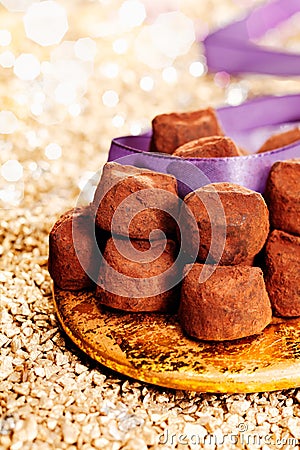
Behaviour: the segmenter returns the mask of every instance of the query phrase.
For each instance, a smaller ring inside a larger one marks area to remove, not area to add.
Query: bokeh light
[[[126,39],[124,38],[117,38],[113,43],[113,48],[114,52],[121,55],[126,53],[128,49],[128,43]]]
[[[90,38],[82,38],[78,40],[77,40],[74,46],[74,50],[75,56],[84,61],[93,61],[95,57],[97,50],[97,46],[95,41]]]
[[[176,11],[159,15],[151,28],[152,39],[155,46],[160,49],[160,51],[168,57],[175,58],[188,52],[195,39],[194,25],[192,20],[180,12],[176,12]]]
[[[146,17],[146,11],[143,3],[137,0],[125,0],[122,4],[119,10],[119,19],[122,26],[126,29],[130,29],[138,26],[142,24]]]
[[[119,114],[118,114],[114,116],[112,120],[112,125],[117,128],[122,128],[120,127],[124,126],[125,120],[123,116]]]
[[[230,82],[230,75],[226,72],[222,71],[217,73],[216,73],[214,77],[214,80],[217,86],[223,87],[223,88],[228,86]]]
[[[23,19],[25,31],[28,38],[42,46],[48,46],[58,44],[68,30],[68,21],[66,11],[62,5],[52,0],[47,0],[40,3],[34,3],[30,6]]]
[[[105,106],[110,107],[116,107],[119,101],[119,97],[117,92],[113,90],[108,90],[104,92],[102,96],[102,101]]]
[[[1,53],[0,54],[0,65],[4,68],[12,68],[15,62],[15,57],[13,53],[11,51],[7,50]]]
[[[16,182],[20,180],[22,178],[23,174],[23,167],[20,163],[19,161],[15,160],[12,159],[5,162],[1,167],[0,171],[2,176],[6,181],[11,182]]]
[[[236,106],[242,103],[247,97],[248,91],[245,87],[244,85],[238,83],[234,83],[228,87],[226,99],[228,104],[232,106]]]
[[[40,63],[38,59],[32,54],[26,54],[24,53],[17,57],[14,63],[14,72],[17,77],[21,80],[33,80],[39,76],[40,72]]]
[[[151,91],[154,87],[154,81],[152,77],[150,76],[145,76],[140,79],[140,85],[141,89],[147,92]]]
[[[113,62],[108,62],[106,63],[101,65],[100,68],[100,72],[104,77],[112,79],[116,78],[119,74],[119,66],[117,63]]]
[[[50,160],[54,160],[59,159],[62,155],[62,149],[60,145],[56,143],[49,143],[45,148],[45,153],[46,157]]]
[[[190,64],[189,68],[189,72],[192,76],[196,77],[200,77],[205,74],[206,70],[205,64],[203,62],[199,61],[194,61]]]

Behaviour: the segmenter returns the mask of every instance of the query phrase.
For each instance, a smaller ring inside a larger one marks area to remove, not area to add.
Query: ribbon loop
[[[244,156],[220,158],[181,158],[162,153],[150,152],[151,132],[138,136],[126,136],[113,139],[109,153],[108,161],[115,161],[125,165],[132,165],[168,174],[173,174],[179,181],[179,195],[182,197],[190,191],[209,183],[218,182],[232,182],[262,193],[264,192],[268,174],[272,165],[277,161],[295,158],[300,158],[300,141],[296,142],[285,147],[259,154],[254,153]],[[263,127],[267,127],[266,134],[278,129],[279,125],[300,121],[300,95],[289,95],[279,97],[271,96],[254,99],[237,106],[227,106],[217,110],[218,117],[226,133],[240,144],[243,143],[247,149],[253,140],[253,136]],[[191,170],[191,165],[195,166],[196,170]],[[183,181],[187,180],[187,186]]]
[[[294,53],[280,52],[268,50],[253,43],[252,40],[260,37],[268,31],[300,11],[300,0],[276,0],[253,10],[249,15],[244,18],[210,34],[204,40],[204,45],[208,69],[213,72],[224,71],[234,74],[243,73],[248,73],[267,74],[281,76],[295,76],[300,75],[300,55]]]

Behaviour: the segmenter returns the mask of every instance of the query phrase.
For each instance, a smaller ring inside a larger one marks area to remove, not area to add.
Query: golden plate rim
[[[179,370],[159,372],[138,367],[126,362],[126,356],[124,352],[125,360],[121,361],[112,354],[106,354],[103,345],[95,346],[84,335],[84,330],[78,328],[78,322],[72,322],[72,314],[66,314],[59,301],[60,296],[67,296],[75,299],[87,295],[95,298],[92,291],[66,291],[53,287],[52,292],[54,307],[60,326],[75,345],[82,351],[90,357],[107,368],[138,381],[147,383],[166,388],[201,392],[231,394],[236,393],[251,393],[290,389],[300,387],[300,338],[299,342],[299,359],[285,361],[274,362],[274,367],[261,369],[255,372],[220,373],[220,374],[206,372],[202,374],[190,372],[186,373]],[[287,322],[292,324],[296,321],[276,319],[269,327],[284,327]],[[300,335],[300,317],[296,322],[299,327],[299,337]],[[112,311],[107,311],[107,317],[115,313]],[[143,316],[152,316],[153,313],[143,313]],[[101,312],[105,316],[105,309]]]

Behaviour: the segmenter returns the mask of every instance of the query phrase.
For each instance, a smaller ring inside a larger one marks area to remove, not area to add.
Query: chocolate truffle
[[[210,137],[206,137],[187,142],[188,143],[184,144],[176,149],[173,154],[175,156],[179,156],[185,158],[202,158],[225,157],[240,156],[243,154],[240,150],[235,144],[229,137],[217,136]]]
[[[223,133],[217,118],[215,111],[211,108],[190,112],[163,114],[157,115],[152,122],[152,134],[151,149],[154,151],[163,152],[171,154],[175,151],[175,149],[189,141],[203,137],[219,135],[223,135]]]
[[[184,242],[184,251],[191,256],[198,252],[198,260],[204,262],[208,257],[208,262],[229,265],[245,264],[260,252],[267,238],[269,230],[269,218],[268,209],[262,196],[258,193],[241,186],[230,183],[213,183],[200,188],[186,196],[182,205],[179,223]]]
[[[273,135],[269,138],[266,141],[260,148],[257,153],[261,153],[269,151],[286,146],[300,140],[300,130],[299,128],[295,128],[278,134]]]
[[[270,322],[272,317],[272,312],[261,269],[257,267],[235,266],[217,266],[211,276],[204,282],[198,281],[205,265],[197,264],[186,266],[188,271],[183,281],[181,295],[179,314],[180,323],[187,334],[198,339],[219,341],[236,339],[260,333]]]
[[[286,317],[300,316],[300,288],[299,284],[300,264],[300,237],[291,235],[285,232],[278,230],[274,230],[270,235],[267,242],[265,250],[265,280],[267,289],[275,315]]]
[[[96,216],[95,220],[97,226],[114,234],[124,236],[129,236],[136,239],[148,239],[153,230],[151,238],[161,238],[161,234],[153,231],[159,229],[170,237],[175,233],[179,210],[179,198],[177,192],[177,179],[173,176],[131,166],[125,166],[113,162],[105,163],[101,179],[96,190],[93,202],[93,209]]]
[[[96,281],[100,263],[100,256],[98,251],[95,233],[95,228],[91,216],[90,207],[80,207],[71,210],[62,215],[52,228],[49,237],[49,257],[48,266],[49,272],[54,282],[59,288],[69,290],[78,290],[93,287],[93,279]]]
[[[178,306],[179,294],[177,285],[180,279],[179,269],[175,263],[177,251],[175,242],[170,240],[166,242],[162,240],[152,241],[151,248],[149,241],[139,240],[116,239],[110,238],[107,243],[104,253],[104,260],[100,268],[96,291],[96,295],[102,305],[121,310],[135,312],[143,311],[170,312],[175,312]]]
[[[269,174],[265,195],[266,200],[269,207],[270,215],[270,223],[273,228],[278,229],[294,234],[300,235],[300,159],[290,160],[277,162],[273,165]]]

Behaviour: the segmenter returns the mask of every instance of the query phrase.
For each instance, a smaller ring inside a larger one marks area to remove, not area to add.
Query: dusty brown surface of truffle
[[[277,134],[274,135],[267,139],[265,143],[261,146],[257,153],[261,153],[272,150],[289,145],[296,141],[300,140],[300,130],[299,128],[295,128],[291,130],[290,130]]]
[[[179,156],[185,158],[201,158],[224,157],[240,156],[243,154],[233,141],[229,137],[217,136],[213,136],[211,137],[207,137],[194,140],[186,143],[176,149],[173,154],[175,156]]]
[[[89,276],[89,273],[93,278],[97,276],[100,260],[98,253],[96,241],[94,236],[95,230],[91,216],[90,207],[80,207],[71,210],[62,215],[52,228],[49,237],[49,259],[48,264],[49,272],[56,285],[62,289],[77,290],[92,287],[94,283]]]
[[[232,340],[259,333],[271,322],[272,312],[261,269],[257,267],[223,266],[218,266],[210,278],[203,283],[199,283],[199,278],[204,266],[200,264],[194,264],[183,280],[179,316],[182,327],[189,336],[204,340]]]
[[[111,162],[105,164],[101,179],[96,190],[93,202],[93,207],[96,217],[95,221],[97,226],[114,234],[123,236],[127,236],[129,227],[129,237],[137,239],[148,239],[151,231],[159,229],[169,236],[175,234],[176,226],[176,221],[179,211],[179,200],[177,192],[177,179],[171,175],[163,174],[145,169],[141,169],[131,166],[125,166]],[[117,214],[114,221],[113,217],[117,210]],[[175,217],[175,221],[171,216]]]
[[[262,248],[267,238],[269,230],[269,215],[267,206],[262,196],[258,193],[238,185],[230,183],[214,183],[198,189],[185,197],[181,210],[179,223],[183,234],[188,237],[184,240],[186,254],[194,255],[197,242],[200,237],[200,243],[198,253],[198,260],[204,262],[210,253],[210,261],[226,265],[244,264],[252,259]],[[212,242],[212,223],[216,234],[214,242],[215,247],[210,250]],[[224,250],[220,249],[221,237],[226,232]],[[193,216],[197,223],[197,228],[193,220]]]
[[[176,148],[192,140],[207,136],[224,135],[217,118],[215,111],[211,108],[206,109],[190,112],[163,114],[157,115],[152,122],[152,135],[151,150],[168,153],[172,154]]]
[[[275,314],[284,317],[300,316],[300,287],[299,283],[300,267],[300,237],[294,236],[282,231],[274,230],[270,235],[267,242],[265,252],[265,277],[266,285],[272,305]]]
[[[270,223],[273,228],[278,229],[294,234],[300,235],[300,159],[294,159],[275,163],[272,167],[268,178],[265,195],[266,201],[267,201],[270,213]]]
[[[178,306],[179,291],[177,286],[170,288],[170,281],[174,280],[176,285],[180,276],[178,267],[174,264],[177,254],[177,249],[174,241],[168,240],[166,244],[162,241],[153,241],[151,250],[149,241],[137,240],[128,241],[130,240],[115,239],[119,248],[118,250],[112,238],[107,243],[104,254],[104,258],[107,264],[101,264],[96,291],[96,295],[100,303],[106,306],[127,311],[137,312],[142,311],[171,312],[175,312]]]

